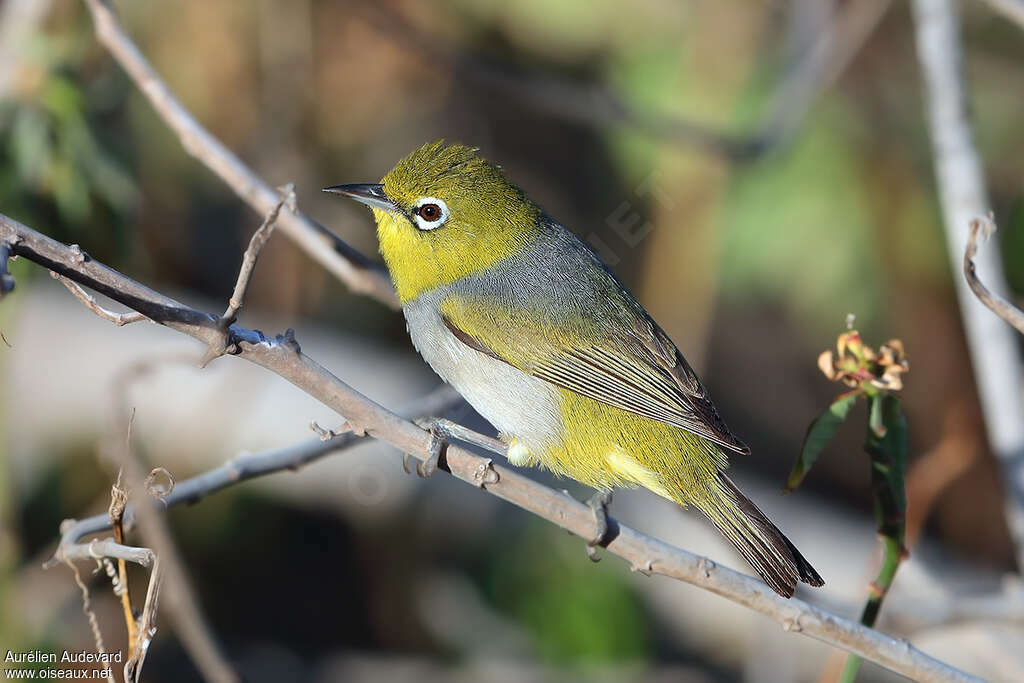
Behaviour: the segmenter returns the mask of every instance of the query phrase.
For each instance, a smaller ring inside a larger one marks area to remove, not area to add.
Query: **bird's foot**
[[[481,434],[449,420],[441,418],[429,418],[416,421],[416,424],[430,432],[431,438],[428,448],[429,453],[428,458],[416,465],[416,471],[419,476],[424,478],[432,476],[438,468],[441,455],[449,443],[454,439],[479,446],[489,451],[504,455],[506,451],[506,447],[504,443],[497,439]],[[403,468],[406,473],[411,473],[409,466],[410,454],[406,453],[403,456]]]
[[[598,491],[586,501],[587,506],[591,508],[595,522],[595,535],[587,541],[586,550],[588,558],[594,562],[599,562],[600,558],[597,553],[597,548],[605,543],[608,532],[607,507],[612,501],[612,490],[604,489]]]

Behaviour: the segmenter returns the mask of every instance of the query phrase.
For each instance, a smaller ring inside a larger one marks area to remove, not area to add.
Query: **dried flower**
[[[839,335],[836,353],[828,349],[818,357],[818,366],[826,377],[834,381],[840,381],[866,395],[875,395],[882,391],[889,392],[903,389],[902,375],[910,369],[902,342],[897,339],[890,340],[881,346],[878,352],[863,343],[858,331],[850,330]]]

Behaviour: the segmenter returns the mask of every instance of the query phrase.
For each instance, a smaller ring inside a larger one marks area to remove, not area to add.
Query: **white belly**
[[[551,385],[474,349],[457,339],[445,325],[435,304],[428,295],[407,304],[404,310],[410,335],[416,348],[437,374],[457,389],[464,398],[506,438],[513,437],[538,457],[560,440],[562,429],[558,392]]]

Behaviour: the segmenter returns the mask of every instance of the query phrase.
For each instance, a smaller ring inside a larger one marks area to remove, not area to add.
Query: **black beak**
[[[369,206],[388,211],[400,211],[399,207],[393,203],[385,193],[381,184],[345,184],[325,188],[321,191],[344,195]]]

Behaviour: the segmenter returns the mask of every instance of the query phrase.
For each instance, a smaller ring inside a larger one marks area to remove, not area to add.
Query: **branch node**
[[[347,421],[336,429],[328,429],[321,426],[315,421],[311,421],[309,428],[317,434],[321,441],[327,441],[340,435],[347,432],[355,432]]]
[[[276,342],[291,349],[297,354],[301,354],[301,349],[300,345],[296,339],[294,329],[288,328],[283,335],[276,335]]]
[[[479,488],[485,488],[486,485],[498,483],[500,476],[493,466],[493,460],[487,459],[475,469],[473,476],[473,480]]]
[[[294,183],[287,183],[277,187],[276,190],[281,196],[284,204],[292,214],[298,214],[296,191]]]
[[[641,563],[635,563],[630,566],[630,571],[639,573],[645,576],[650,577],[653,573],[653,569],[652,560],[648,558]]]
[[[798,612],[793,618],[782,621],[782,627],[785,632],[803,632],[803,627],[800,621],[801,616]]]
[[[84,252],[78,244],[70,244],[69,248],[71,252],[74,264],[84,264],[89,258],[86,252]]]

